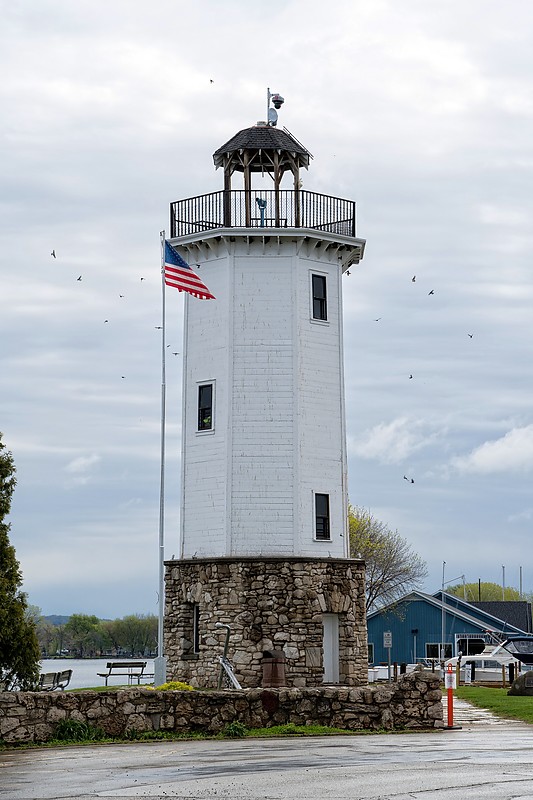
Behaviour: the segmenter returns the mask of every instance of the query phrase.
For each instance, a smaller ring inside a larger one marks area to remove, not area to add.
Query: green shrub
[[[107,738],[105,731],[99,727],[95,727],[83,721],[68,719],[60,721],[56,727],[54,734],[54,738],[58,741],[72,742],[95,741],[100,741]]]
[[[247,730],[246,726],[242,723],[238,721],[232,721],[225,726],[222,732],[224,737],[231,738],[242,738],[246,736]]]

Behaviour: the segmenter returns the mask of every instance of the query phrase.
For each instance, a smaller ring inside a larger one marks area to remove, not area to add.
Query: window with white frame
[[[208,431],[213,430],[213,410],[214,390],[213,383],[203,383],[198,386],[198,424],[197,431]]]
[[[327,279],[326,275],[316,274],[312,274],[311,278],[312,288],[312,317],[314,320],[327,321],[328,317],[327,312]]]
[[[426,642],[425,645],[426,659],[439,660],[441,656],[440,655],[441,643],[430,643]],[[444,658],[447,659],[453,657],[453,649],[451,643],[444,643]]]
[[[315,493],[315,538],[318,540],[331,540],[330,529],[330,513],[329,494]]]

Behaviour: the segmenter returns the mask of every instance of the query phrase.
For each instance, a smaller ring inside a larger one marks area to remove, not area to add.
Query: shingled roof
[[[531,604],[526,601],[477,601],[470,604],[526,632],[531,632],[532,628],[532,613]]]
[[[258,125],[241,130],[227,142],[215,151],[213,155],[214,163],[217,168],[224,165],[224,156],[229,154],[246,150],[251,151],[273,152],[280,151],[293,155],[298,161],[300,166],[308,167],[311,156],[308,150],[287,132],[268,125]],[[255,166],[251,166],[252,171],[260,171],[262,167],[259,160]]]

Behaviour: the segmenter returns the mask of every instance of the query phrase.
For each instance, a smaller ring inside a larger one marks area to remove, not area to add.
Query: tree
[[[392,531],[386,524],[375,519],[369,511],[349,505],[349,522],[350,550],[351,557],[364,559],[366,566],[366,595],[367,611],[397,600],[405,593],[419,586],[428,574],[425,562],[413,552],[407,541],[399,535],[398,531]]]
[[[83,658],[89,652],[94,652],[97,646],[99,636],[100,632],[99,627],[99,619],[94,615],[72,614],[64,627],[64,634],[73,649],[79,658]]]
[[[10,524],[4,521],[10,511],[12,497],[16,483],[14,462],[11,453],[6,450],[0,433],[0,689],[9,690],[17,689],[26,690],[33,688],[38,681],[40,655],[34,620],[27,612],[28,607],[26,596],[21,590],[22,576],[15,550],[9,539]]]
[[[36,623],[36,630],[40,649],[42,654],[46,657],[56,655],[58,651],[58,636],[56,627],[48,620],[45,617],[41,616]]]
[[[144,615],[136,614],[126,616],[120,620],[115,621],[118,634],[118,640],[121,647],[129,652],[132,657],[137,654],[143,655],[154,650],[157,639],[157,618],[153,615]]]
[[[517,601],[521,600],[519,591],[512,587],[505,587],[504,591],[502,586],[496,583],[488,582],[478,582],[474,583],[462,583],[451,586],[446,589],[447,593],[467,600],[469,602],[476,602],[480,601],[484,602],[493,601]]]

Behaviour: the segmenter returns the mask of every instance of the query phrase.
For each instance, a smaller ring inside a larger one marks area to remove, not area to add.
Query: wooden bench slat
[[[148,677],[144,672],[147,665],[147,661],[135,661],[123,662],[106,662],[107,673],[97,673],[99,677],[105,677],[105,684],[107,687],[109,677],[114,676],[123,676],[128,678],[128,683],[131,684],[135,678],[139,685],[141,678]],[[119,670],[127,670],[125,671],[117,671]]]

